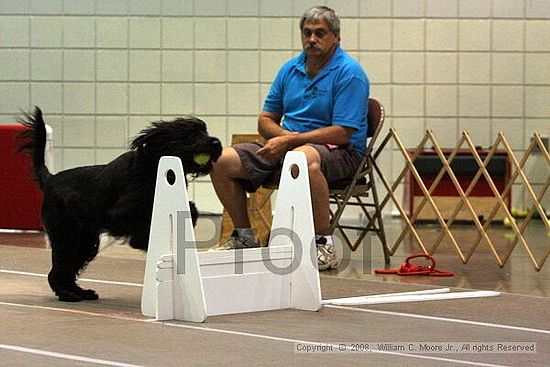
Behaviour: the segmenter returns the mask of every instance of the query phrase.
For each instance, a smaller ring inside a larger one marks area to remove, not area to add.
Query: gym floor
[[[202,324],[175,321],[158,322],[142,316],[140,310],[141,286],[145,264],[145,254],[113,241],[105,240],[98,258],[84,271],[79,284],[99,291],[100,300],[73,304],[57,302],[47,284],[46,277],[50,264],[50,253],[43,233],[22,233],[0,232],[0,359],[5,366],[217,366],[344,365],[411,366],[544,366],[550,359],[550,265],[546,264],[538,273],[519,243],[506,265],[500,269],[487,246],[481,244],[467,264],[462,263],[451,245],[444,242],[435,253],[437,268],[456,272],[453,277],[374,275],[374,269],[385,268],[379,244],[375,238],[370,246],[362,246],[355,252],[345,251],[347,259],[338,270],[321,273],[322,299],[349,297],[450,287],[452,292],[475,290],[490,290],[502,292],[499,296],[491,297],[353,306],[324,305],[319,312],[282,310],[210,317]],[[528,242],[538,260],[548,248],[550,237],[542,225],[535,225],[528,235]],[[217,230],[211,219],[203,218],[197,227],[197,237],[206,248]],[[413,241],[407,238],[392,258],[391,268],[397,268],[407,255],[419,252]],[[472,227],[465,225],[456,229],[458,242],[465,243],[476,237]],[[399,221],[387,219],[386,228],[390,242],[399,235],[401,227]],[[510,233],[504,228],[497,228],[492,234],[497,244],[505,244]],[[436,226],[419,226],[419,233],[429,239],[439,232]],[[508,346],[523,345],[536,351],[503,351],[497,349],[499,343]],[[449,344],[461,350],[436,352],[432,349]],[[378,348],[383,343],[386,350],[360,351],[364,347]],[[338,352],[340,344],[348,346],[346,351]],[[306,353],[306,348],[317,349]]]

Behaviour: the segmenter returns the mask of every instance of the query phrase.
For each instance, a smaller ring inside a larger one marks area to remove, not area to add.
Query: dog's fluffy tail
[[[33,114],[26,113],[19,120],[20,123],[29,128],[18,135],[18,138],[24,141],[19,147],[18,152],[25,151],[31,155],[33,163],[33,172],[41,188],[42,188],[51,174],[45,164],[45,151],[47,136],[45,123],[42,116],[42,111],[36,105]]]

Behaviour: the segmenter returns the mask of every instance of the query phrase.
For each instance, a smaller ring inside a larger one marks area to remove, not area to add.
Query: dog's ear
[[[131,149],[136,152],[138,156],[152,162],[157,161],[163,156],[174,156],[179,157],[182,161],[187,174],[206,174],[211,170],[212,166],[211,160],[216,160],[219,155],[218,149],[221,153],[221,144],[218,139],[210,137],[207,132],[205,122],[195,117],[187,117],[177,118],[171,121],[161,121],[153,122],[150,127],[143,129],[135,138],[131,144]],[[196,158],[202,154],[209,156],[206,161]]]
[[[172,122],[177,123],[185,123],[190,126],[194,125],[197,129],[206,133],[207,131],[207,127],[206,123],[202,120],[195,116],[189,115],[184,116],[179,118],[177,118]]]
[[[134,139],[131,144],[131,149],[138,152],[138,154],[148,157],[155,160],[159,159],[164,155],[173,155],[180,156],[179,151],[185,151],[193,140],[194,133],[192,128],[192,124],[185,122],[185,120],[164,121],[160,120],[152,123],[150,126],[142,130]]]
[[[184,145],[190,145],[196,142],[193,137],[197,137],[197,133],[207,133],[205,122],[193,116],[184,116],[186,117],[177,118],[171,121],[158,121],[154,122],[148,127],[140,131],[131,143],[131,150],[143,151],[147,146],[156,147],[155,150],[165,146],[171,146]]]
[[[144,148],[147,144],[147,142],[157,134],[157,132],[155,128],[158,124],[157,122],[153,122],[151,126],[140,131],[140,133],[132,140],[130,148],[133,150],[138,150],[138,151]]]

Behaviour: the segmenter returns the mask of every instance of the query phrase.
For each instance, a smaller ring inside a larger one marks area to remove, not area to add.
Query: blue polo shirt
[[[268,112],[281,113],[283,117],[283,127],[289,131],[300,132],[305,132],[334,125],[349,127],[355,130],[351,137],[350,142],[361,156],[365,151],[367,127],[367,112],[370,83],[368,78],[359,64],[338,46],[328,65],[324,67],[318,75],[311,79],[307,74],[305,64],[306,56],[303,52],[298,56],[284,64],[274,80],[264,104],[263,110]]]

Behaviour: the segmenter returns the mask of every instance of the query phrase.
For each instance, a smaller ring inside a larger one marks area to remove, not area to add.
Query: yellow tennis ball
[[[199,154],[195,154],[193,158],[194,162],[201,166],[205,165],[209,162],[210,158],[210,155],[207,153],[197,153]]]
[[[505,217],[503,221],[504,226],[510,228],[512,227],[512,223],[511,222],[508,218],[509,217]],[[515,222],[515,220],[516,219],[512,218],[513,222]]]
[[[518,218],[524,218],[527,216],[528,210],[521,210],[513,208],[512,207],[511,212],[512,216]]]

